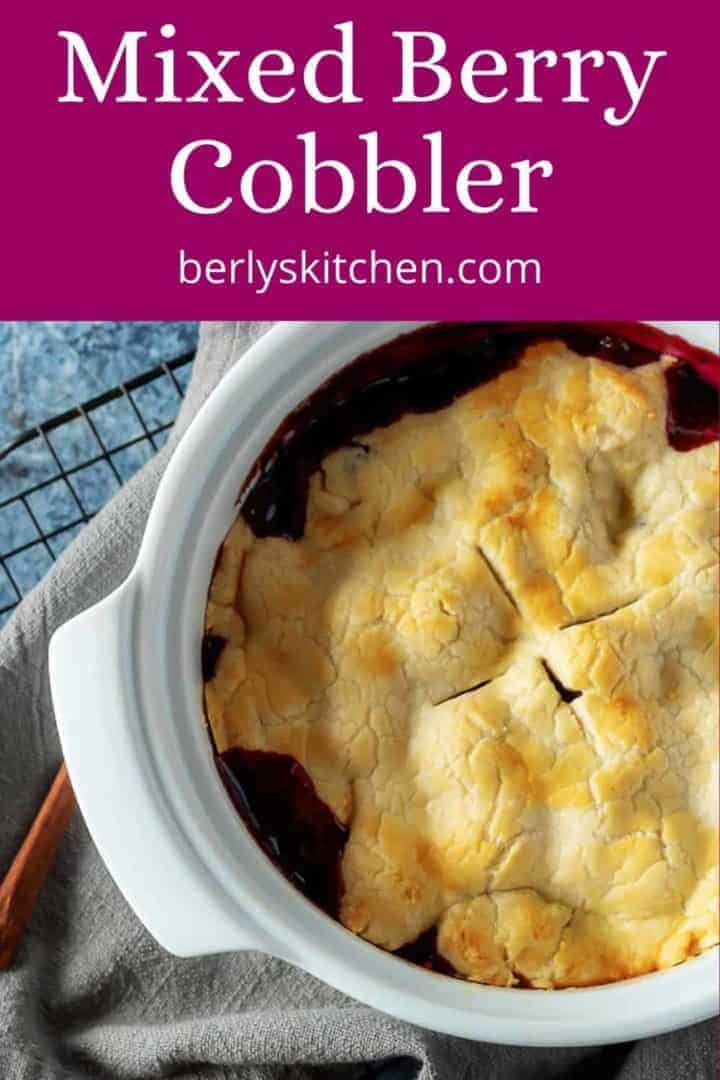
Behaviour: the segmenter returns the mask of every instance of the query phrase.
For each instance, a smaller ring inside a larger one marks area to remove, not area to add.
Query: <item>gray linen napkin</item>
[[[631,1080],[708,1080],[717,1073],[716,1025],[713,1021],[669,1036],[603,1049],[538,1050],[507,1048],[444,1037],[407,1025],[360,1005],[289,965],[255,952],[182,961],[164,953],[139,923],[106,871],[77,813],[41,897],[14,970],[0,975],[0,1080],[44,1080],[57,1077],[140,1078],[242,1078],[246,1080],[355,1080],[376,1075],[374,1065],[400,1058],[414,1060],[421,1080],[513,1080],[619,1078]],[[47,643],[55,628],[105,595],[122,581],[133,563],[158,480],[177,440],[223,373],[268,326],[256,322],[205,325],[192,381],[170,443],[87,528],[0,634],[0,875],[4,871],[23,836],[58,765],[60,756],[47,679]],[[415,1072],[406,1059],[402,1076]],[[401,1075],[392,1068],[382,1076]]]

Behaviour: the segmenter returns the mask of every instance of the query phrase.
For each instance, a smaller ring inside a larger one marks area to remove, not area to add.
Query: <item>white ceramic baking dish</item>
[[[258,948],[299,966],[359,1000],[415,1024],[472,1039],[524,1045],[584,1045],[626,1040],[674,1029],[714,1015],[718,1007],[718,958],[716,949],[670,970],[606,986],[546,993],[481,986],[426,971],[379,950],[344,929],[301,896],[270,863],[243,826],[218,779],[204,725],[199,661],[205,600],[215,554],[235,514],[239,489],[257,456],[289,411],[334,371],[363,352],[420,323],[309,323],[278,325],[241,357],[201,410],[177,448],[159,488],[137,563],[128,580],[112,596],[59,629],[49,648],[52,692],[62,745],[78,801],[97,846],[117,884],[143,923],[167,950],[182,956]],[[718,324],[710,323],[655,324],[717,351]]]

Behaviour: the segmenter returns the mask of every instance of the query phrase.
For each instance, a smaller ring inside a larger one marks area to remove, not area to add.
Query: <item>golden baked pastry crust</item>
[[[310,484],[305,535],[298,540],[257,539],[240,519],[224,543],[210,590],[205,627],[228,641],[206,690],[207,715],[219,751],[235,746],[291,754],[307,769],[319,795],[350,830],[342,866],[345,888],[339,916],[347,928],[393,951],[437,925],[437,950],[464,977],[491,984],[566,987],[606,982],[669,966],[717,943],[717,544],[718,446],[678,453],[666,442],[663,361],[631,370],[577,356],[557,341],[529,346],[516,367],[431,415],[409,415],[326,457]]]

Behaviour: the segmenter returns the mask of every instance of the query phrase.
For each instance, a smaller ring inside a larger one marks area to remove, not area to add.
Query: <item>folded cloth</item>
[[[634,1080],[708,1080],[718,1072],[715,1022],[639,1043],[611,1047],[539,1050],[502,1047],[441,1036],[400,1022],[357,1003],[289,965],[255,952],[187,960],[169,956],[156,944],[126,904],[102,863],[77,812],[39,900],[14,969],[0,975],[0,1079],[39,1080],[58,1077],[145,1078],[246,1078],[250,1080],[350,1080],[377,1075],[382,1062],[382,1078],[419,1076],[424,1080],[530,1080],[571,1077]],[[266,323],[228,323],[204,325],[191,385],[168,446],[89,525],[37,589],[22,604],[0,636],[0,873],[4,872],[31,821],[61,759],[47,677],[47,641],[58,626],[114,589],[131,569],[158,481],[173,449],[197,409],[227,369],[266,328]]]

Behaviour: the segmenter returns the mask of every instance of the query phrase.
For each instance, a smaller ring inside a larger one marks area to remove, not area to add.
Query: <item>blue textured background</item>
[[[197,338],[197,324],[180,322],[96,322],[92,323],[52,322],[0,322],[0,448],[22,431],[143,371],[194,348]]]
[[[24,431],[160,364],[194,349],[198,330],[197,323],[101,322],[90,323],[0,322],[0,452]],[[0,459],[0,558],[26,544],[26,549],[6,559],[5,566],[23,595],[46,573],[53,560],[79,532],[78,517],[95,513],[165,440],[165,433],[112,454],[112,466],[103,460],[74,472],[69,483],[60,479],[30,494],[25,503],[1,504],[59,472],[50,450],[38,439]],[[173,421],[180,403],[180,393],[191,371],[189,366],[178,372],[179,389],[168,377],[133,391],[132,400],[151,430]],[[77,418],[49,433],[49,440],[64,469],[70,469],[104,452],[86,421]],[[131,401],[121,398],[93,412],[93,421],[106,447],[112,451],[144,433]],[[18,598],[5,569],[0,565],[0,612]],[[38,529],[52,535],[47,545],[38,541]],[[0,625],[9,616],[0,614]]]

